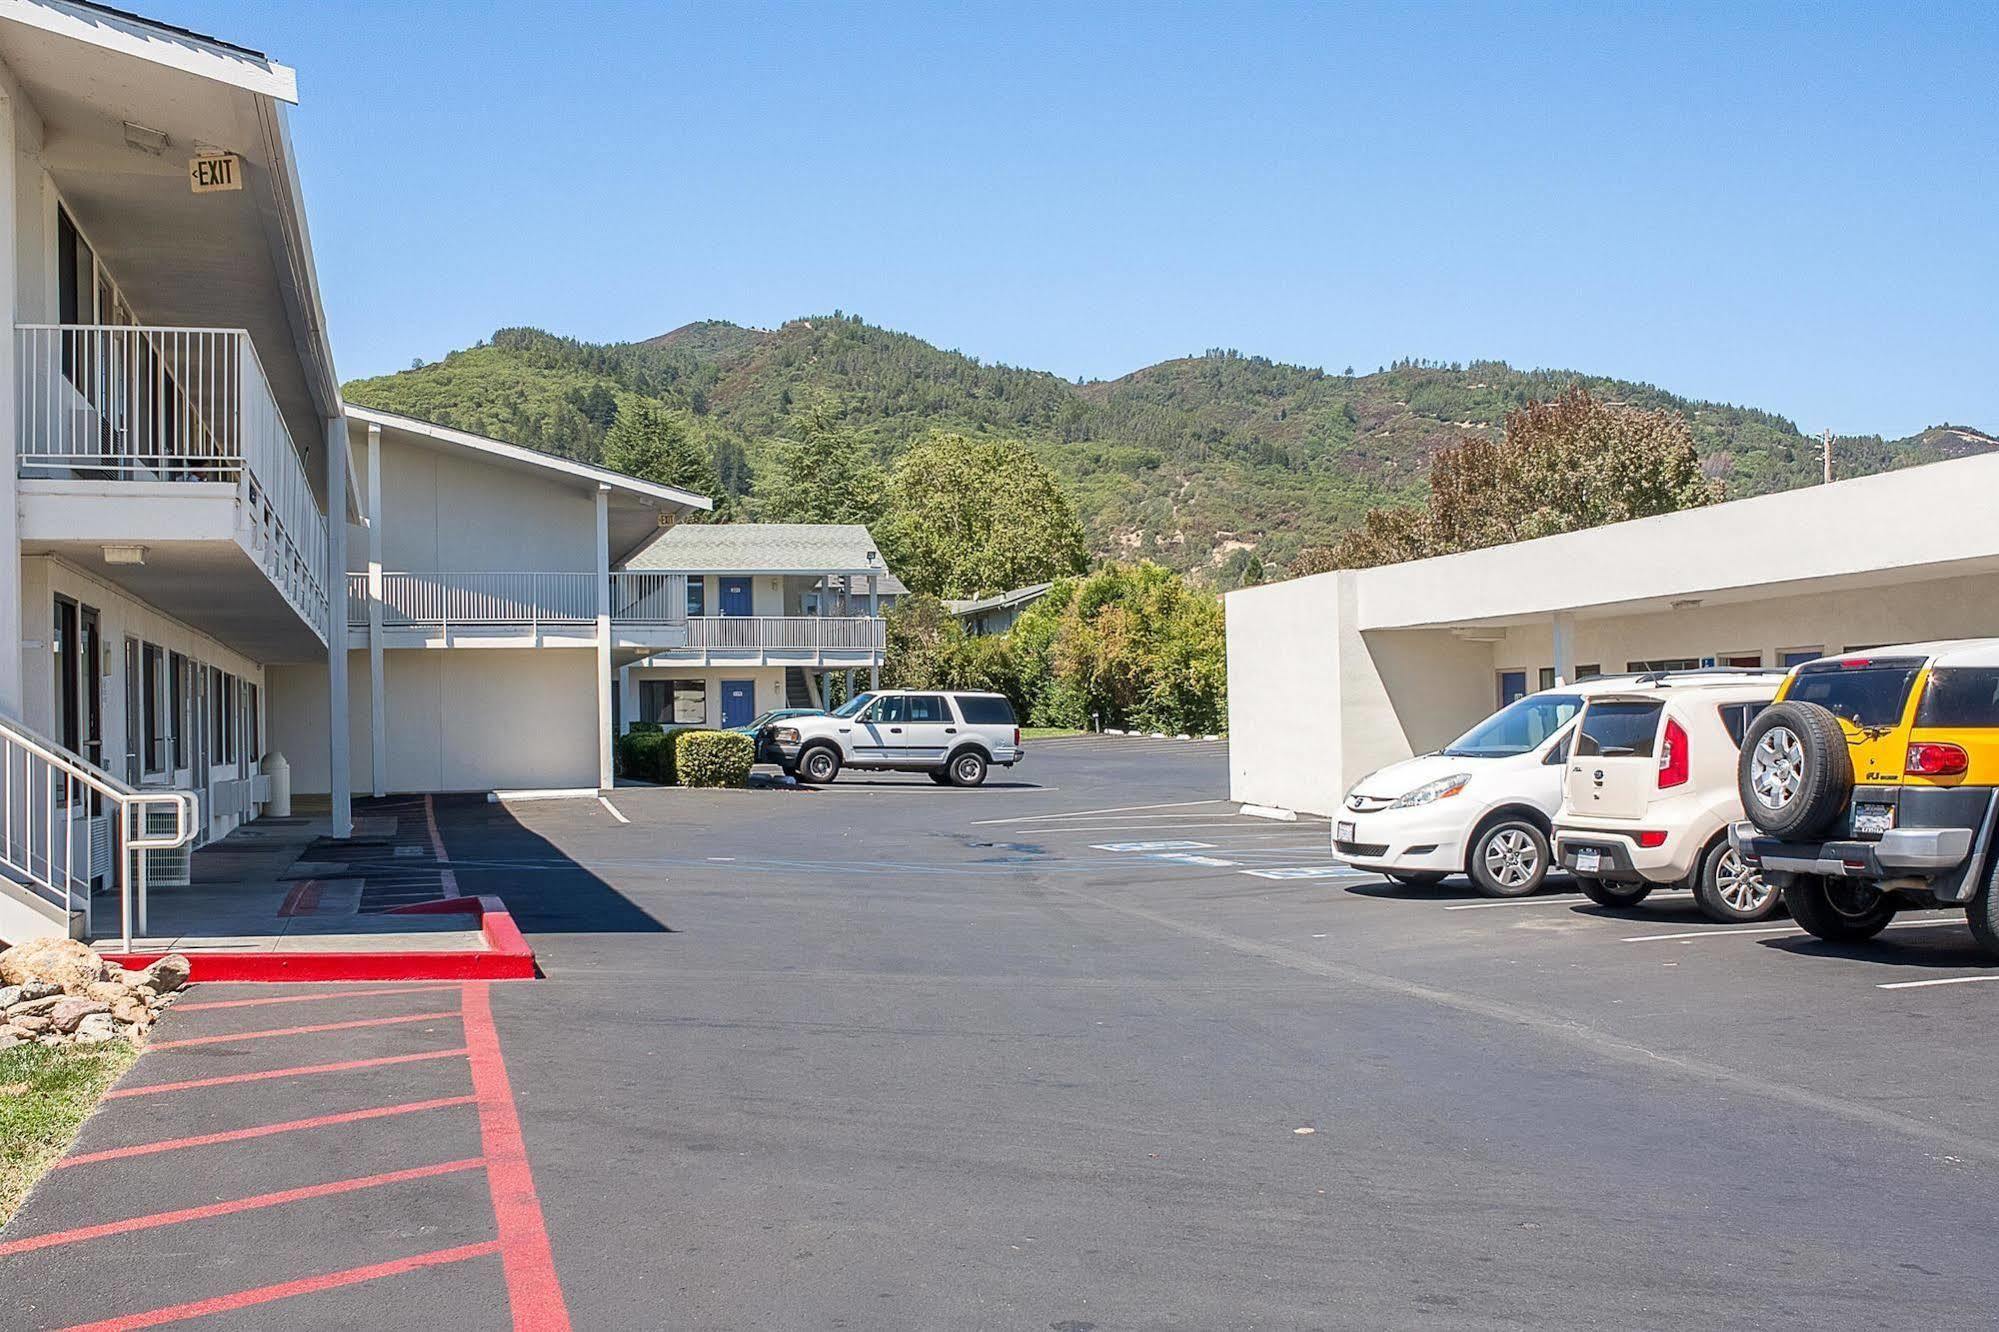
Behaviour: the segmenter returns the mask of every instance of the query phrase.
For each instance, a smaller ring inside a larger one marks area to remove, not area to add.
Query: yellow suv
[[[1995,806],[1999,804],[1999,638],[1892,646],[1803,663],[1787,678],[1774,703],[1750,724],[1741,749],[1737,780],[1746,820],[1730,829],[1740,857],[1782,888],[1785,903],[1801,927],[1828,941],[1858,941],[1878,935],[1901,906],[1964,906],[1976,941],[1987,954],[1999,957],[1999,857],[1994,855]]]

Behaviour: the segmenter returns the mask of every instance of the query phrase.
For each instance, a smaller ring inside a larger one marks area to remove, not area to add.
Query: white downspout
[[[608,791],[614,787],[611,693],[610,583],[608,517],[608,486],[599,484],[595,496],[596,623],[596,667],[598,734],[598,786]]]
[[[324,437],[328,506],[328,584],[339,589],[337,595],[329,589],[329,616],[327,639],[329,694],[329,779],[331,836],[342,840],[352,835],[352,796],[348,693],[348,652],[346,620],[346,520],[349,453],[344,418],[337,416],[326,419]]]
[[[371,791],[376,798],[386,795],[386,734],[383,626],[383,524],[381,478],[381,426],[375,423],[368,424],[367,476],[368,566],[368,629],[370,688]]]
[[[21,562],[19,541],[17,375],[17,222],[15,105],[0,94],[0,309],[7,317],[0,341],[0,716],[25,722]]]

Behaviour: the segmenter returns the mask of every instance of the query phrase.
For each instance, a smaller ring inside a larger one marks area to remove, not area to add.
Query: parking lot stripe
[[[482,1144],[515,1332],[567,1332],[571,1325],[536,1190],[485,983],[471,983],[462,989],[463,1021],[480,1122]]]
[[[974,826],[1082,818],[1105,814],[1128,813],[1146,810],[1193,807],[1229,803],[1223,799],[1209,799],[1084,810],[1009,817],[974,821]]]
[[[1580,905],[1588,903],[1590,899],[1578,894],[1534,895],[1444,906],[1445,911],[1478,910],[1505,907]],[[1692,890],[1668,889],[1651,893],[1646,900],[1690,895]]]
[[[1938,987],[1992,981],[1999,981],[1999,973],[1987,973],[1977,975],[1908,981],[1878,984],[1877,988],[1893,990]]]
[[[486,1164],[482,1157],[465,1159],[300,1187],[223,1202],[145,1215],[0,1243],[0,1257],[194,1221],[203,1220],[307,1200],[350,1193],[386,1185],[476,1169]]]
[[[497,1240],[476,1243],[244,1290],[234,1293],[73,1326],[65,1332],[131,1332],[196,1318],[231,1312],[297,1296],[316,1293],[419,1270],[491,1255],[500,1251]]]
[[[427,794],[422,798],[428,837],[438,871],[439,884],[446,899],[459,897],[460,893],[454,870],[449,865],[449,857],[444,846],[435,816],[433,796]]]
[[[461,1016],[457,1010],[443,1010],[422,1013],[281,1028],[222,1034],[151,1043],[147,1049],[154,1052],[258,1039],[407,1024],[425,1021],[456,1019]]]
[[[347,988],[336,984],[329,987],[323,986],[319,992],[304,994],[175,1004],[175,1011],[180,1013],[248,1007],[256,1007],[419,993],[457,989],[456,984],[450,983],[371,989]]]
[[[1746,935],[1793,934],[1805,935],[1810,932],[1793,925],[1789,926],[1747,928],[1729,928],[1717,926],[1707,929],[1678,933],[1626,937],[1622,942],[1648,942],[1699,939],[1703,938]],[[1904,929],[1948,926],[1962,923],[1953,919],[1932,919],[1926,920],[1891,923],[1886,929]]]
[[[615,807],[607,797],[599,796],[599,802],[610,815],[621,824],[629,824],[630,820]]]
[[[105,1094],[103,1099],[108,1100],[227,1085],[340,1072],[456,1057],[467,1054],[466,1047],[460,1046],[445,1050],[416,1052],[380,1057],[202,1078],[167,1083],[115,1088]]]
[[[160,1141],[66,1157],[56,1164],[58,1169],[105,1161],[157,1154],[173,1150],[247,1140],[309,1129],[370,1120],[475,1103],[475,1096],[463,1095],[316,1116],[277,1123]]]

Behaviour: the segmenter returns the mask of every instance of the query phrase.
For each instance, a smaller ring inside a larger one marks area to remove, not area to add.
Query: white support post
[[[610,790],[614,785],[611,692],[610,583],[608,517],[608,486],[600,485],[595,494],[596,628],[599,765],[599,789]]]
[[[18,487],[17,340],[14,328],[17,318],[15,105],[0,95],[0,257],[0,313],[6,316],[4,328],[0,328],[0,717],[25,721],[24,662]]]
[[[632,665],[628,664],[618,669],[618,728],[619,734],[629,733],[635,714],[637,702],[633,692]]]
[[[386,795],[386,735],[383,627],[383,527],[381,477],[381,427],[370,422],[367,435],[368,573],[368,631],[370,686],[371,791],[378,798]]]
[[[1567,612],[1556,612],[1552,618],[1553,642],[1553,666],[1557,686],[1566,686],[1575,683],[1575,630],[1573,613]]]
[[[879,617],[878,579],[876,575],[870,574],[868,578],[868,612],[871,621]],[[880,664],[871,648],[870,655],[870,689],[875,690],[880,688]],[[875,629],[871,622],[870,633]]]
[[[337,840],[352,836],[352,793],[348,693],[348,643],[345,623],[344,592],[347,568],[346,549],[349,449],[344,417],[327,418],[325,432],[328,552],[326,567],[343,594],[328,600],[342,609],[328,631],[329,749],[330,833]]]

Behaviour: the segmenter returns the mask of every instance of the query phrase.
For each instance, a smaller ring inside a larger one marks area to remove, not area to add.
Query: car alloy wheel
[[[958,785],[971,786],[980,784],[984,779],[986,768],[985,761],[976,754],[968,753],[960,756],[952,762],[952,778]]]
[[[1764,880],[1759,870],[1753,870],[1744,865],[1733,846],[1724,850],[1716,867],[1715,882],[1717,895],[1733,910],[1746,915],[1760,912],[1778,890]]]
[[[1532,882],[1541,870],[1539,849],[1526,833],[1516,828],[1505,828],[1487,840],[1483,855],[1484,865],[1490,877],[1504,888],[1519,889]]]
[[[1797,734],[1786,726],[1778,725],[1767,731],[1756,745],[1751,761],[1751,784],[1754,797],[1762,807],[1774,813],[1785,809],[1797,796],[1802,784],[1803,746]]]
[[[816,749],[808,756],[803,765],[805,774],[808,780],[815,783],[823,783],[831,780],[835,771],[835,761],[830,753],[823,749]]]

